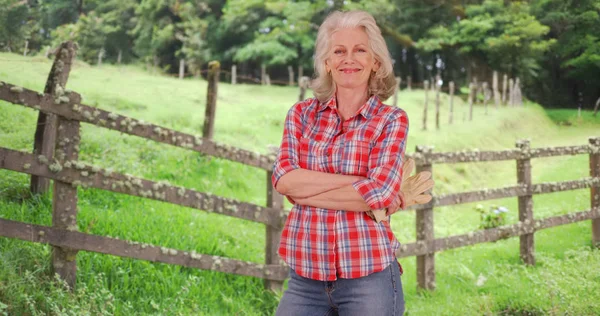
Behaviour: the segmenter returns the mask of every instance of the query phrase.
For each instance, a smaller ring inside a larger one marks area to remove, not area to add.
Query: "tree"
[[[2,21],[2,25],[0,25],[0,49],[8,51],[19,50],[24,46],[25,40],[29,38],[31,29],[31,26],[28,22],[28,18],[30,9],[26,1],[12,0],[0,0],[0,21]]]
[[[577,105],[580,91],[583,95],[584,104],[592,108],[596,99],[600,96],[600,56],[600,12],[600,3],[595,0],[540,0],[533,3],[533,11],[540,21],[551,29],[548,38],[555,38],[558,42],[544,55],[544,62],[545,66],[542,72],[540,81],[535,84],[534,98],[540,102],[554,106]]]
[[[526,3],[514,2],[506,5],[500,0],[486,0],[480,5],[471,5],[466,8],[466,18],[455,22],[448,26],[438,26],[433,28],[428,32],[428,36],[418,42],[417,47],[428,52],[434,52],[449,49],[456,50],[467,59],[469,68],[476,67],[480,78],[489,79],[491,72],[489,68],[507,73],[513,76],[519,76],[523,81],[530,82],[537,77],[537,73],[540,68],[539,64],[540,56],[551,47],[555,40],[543,38],[549,31],[548,27],[541,24],[530,12],[530,8]]]

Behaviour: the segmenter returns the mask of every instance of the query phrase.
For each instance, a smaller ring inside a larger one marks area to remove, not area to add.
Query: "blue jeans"
[[[290,269],[290,278],[288,284],[288,288],[284,293],[276,312],[276,316],[332,316],[336,315],[345,316],[354,316],[404,315],[405,304],[398,263],[394,262],[382,271],[364,277],[353,279],[339,279],[335,281],[321,281],[305,278],[296,274],[294,270]]]

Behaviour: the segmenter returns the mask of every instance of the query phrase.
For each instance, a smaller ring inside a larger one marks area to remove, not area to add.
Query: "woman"
[[[400,207],[429,201],[431,197],[422,193],[434,184],[430,179],[421,191],[403,187],[404,196],[400,192],[403,159],[408,129],[408,119],[404,110],[381,104],[394,92],[395,82],[391,59],[384,40],[372,16],[362,11],[334,12],[328,16],[319,29],[316,43],[315,68],[317,75],[312,87],[316,97],[295,104],[287,114],[281,146],[274,168],[272,183],[276,190],[287,197],[294,205],[284,227],[279,250],[280,257],[290,266],[290,279],[277,311],[278,315],[403,315],[404,301],[400,277],[402,271],[394,256],[400,245],[394,236],[387,221],[378,222],[369,216],[369,211],[386,209],[386,215],[391,215]]]

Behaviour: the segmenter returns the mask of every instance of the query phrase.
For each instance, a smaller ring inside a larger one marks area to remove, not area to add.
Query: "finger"
[[[417,204],[424,204],[428,203],[432,200],[432,196],[427,194],[422,194],[424,195],[419,195],[414,198],[416,199],[414,199]]]
[[[421,181],[425,181],[432,178],[432,173],[428,171],[421,171],[423,172],[419,172],[416,176],[417,176],[417,180]]]
[[[434,181],[430,179],[430,180],[425,181],[417,183],[414,183],[410,185],[412,195],[418,195],[432,189],[434,185]]]
[[[407,179],[409,178],[413,171],[415,166],[415,163],[413,159],[411,158],[409,158],[405,160],[402,167],[403,173],[403,182]]]

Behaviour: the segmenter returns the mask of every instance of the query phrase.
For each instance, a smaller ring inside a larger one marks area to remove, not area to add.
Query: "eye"
[[[358,48],[357,51],[360,52],[366,52],[366,49],[362,48]]]
[[[334,50],[334,54],[339,54],[343,53],[343,50],[339,49],[335,49],[337,50]]]

